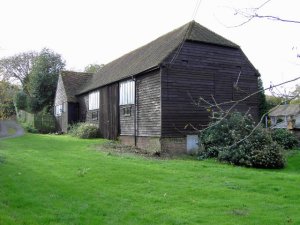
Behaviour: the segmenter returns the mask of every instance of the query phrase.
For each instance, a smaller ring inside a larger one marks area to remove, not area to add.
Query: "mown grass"
[[[88,140],[81,140],[67,136],[39,135],[27,134],[19,138],[5,140],[0,142],[0,224],[114,224],[234,224],[300,224],[300,153],[290,156],[287,168],[283,170],[264,170],[236,167],[218,163],[212,160],[199,161],[191,159],[163,160],[152,159],[126,155],[122,156],[96,151],[95,145],[106,142],[100,139]]]

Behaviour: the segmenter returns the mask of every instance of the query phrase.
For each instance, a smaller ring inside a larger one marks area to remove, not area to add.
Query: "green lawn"
[[[226,224],[269,225],[300,224],[300,153],[289,158],[288,168],[282,170],[262,170],[237,167],[217,163],[211,160],[205,161],[198,161],[189,159],[165,160],[150,159],[126,155],[120,156],[95,150],[95,144],[102,144],[105,140],[81,140],[66,136],[37,135],[27,134],[22,137],[0,141],[0,224],[6,225],[13,224],[88,224],[110,224],[114,225],[121,224],[139,225],[146,224]]]

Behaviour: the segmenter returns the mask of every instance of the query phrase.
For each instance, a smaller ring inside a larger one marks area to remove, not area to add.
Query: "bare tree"
[[[32,52],[27,52],[18,54],[10,57],[2,58],[0,61],[0,74],[2,79],[5,80],[12,81],[16,81],[21,83],[25,92],[27,92],[25,83],[29,73],[35,60],[39,53],[35,52],[31,51]]]
[[[291,23],[300,24],[300,21],[298,20],[289,19],[283,18],[276,16],[272,15],[268,15],[260,14],[259,11],[262,8],[272,0],[268,0],[264,2],[264,3],[257,7],[251,8],[233,9],[234,11],[234,15],[238,15],[243,17],[244,19],[245,17],[245,21],[237,25],[230,27],[236,27],[241,26],[247,23],[248,23],[254,19],[258,18],[259,19],[266,19],[274,21],[278,21],[282,22]]]

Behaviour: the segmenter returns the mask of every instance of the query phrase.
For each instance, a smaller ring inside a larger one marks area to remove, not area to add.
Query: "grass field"
[[[269,225],[300,224],[300,153],[290,156],[287,168],[283,170],[264,170],[236,167],[217,163],[212,160],[202,161],[187,159],[160,160],[128,155],[116,155],[94,150],[96,146],[106,141],[102,140],[81,140],[66,136],[37,135],[27,134],[22,137],[0,141],[0,224],[6,225],[13,224],[89,224],[128,224],[132,225],[153,224],[219,224],[243,224],[252,225],[256,224]]]

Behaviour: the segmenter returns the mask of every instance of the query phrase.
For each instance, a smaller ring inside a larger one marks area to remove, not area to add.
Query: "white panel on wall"
[[[192,154],[196,152],[197,152],[197,151],[199,147],[199,140],[198,135],[187,135],[187,152],[188,154]]]

